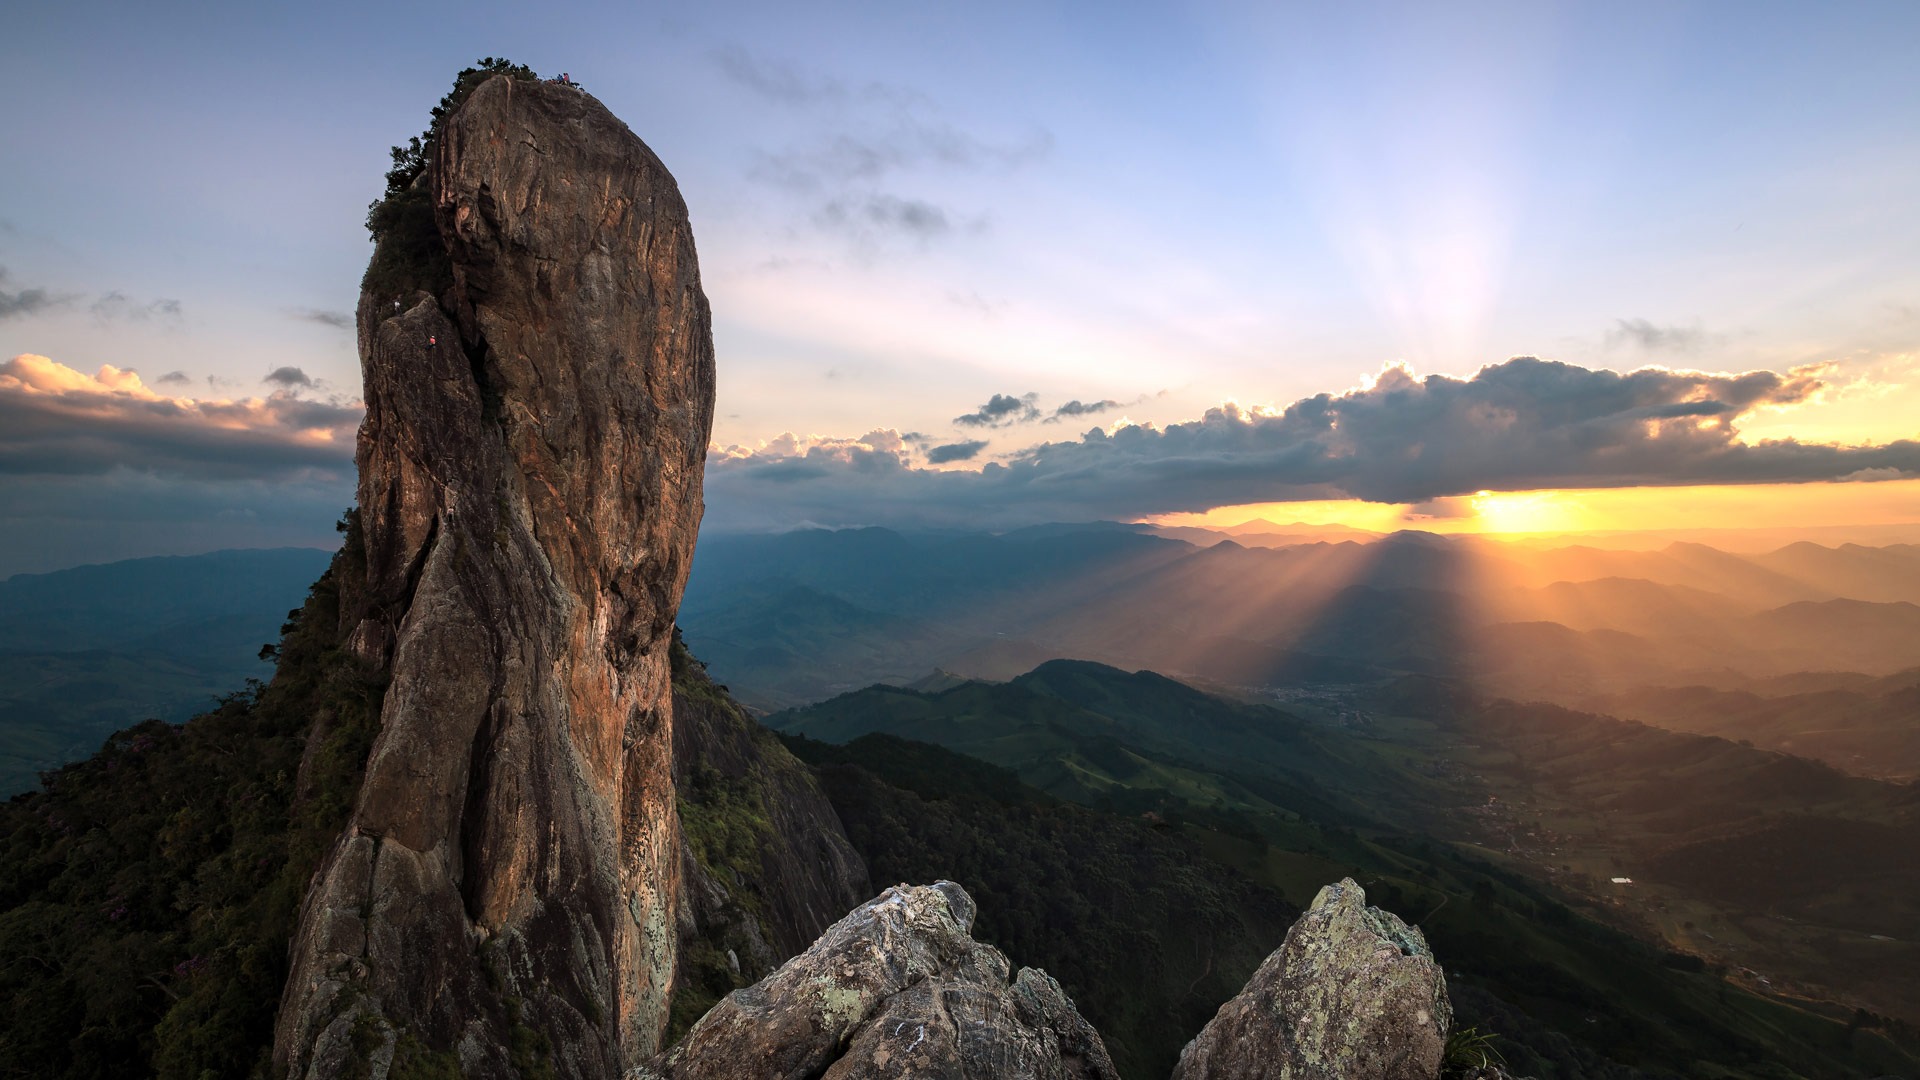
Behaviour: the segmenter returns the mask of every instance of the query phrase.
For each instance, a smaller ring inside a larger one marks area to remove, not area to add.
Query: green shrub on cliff
[[[410,138],[407,144],[390,148],[392,164],[385,176],[385,191],[369,205],[365,224],[377,247],[361,286],[380,300],[404,300],[417,289],[438,295],[452,283],[451,265],[434,219],[432,194],[421,180],[431,162],[439,135],[446,121],[478,86],[496,74],[530,82],[539,78],[532,69],[501,58],[486,57],[459,72],[452,88],[433,109],[429,126],[421,135]]]

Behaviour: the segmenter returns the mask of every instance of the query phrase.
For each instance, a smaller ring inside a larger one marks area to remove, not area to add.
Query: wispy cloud
[[[947,204],[927,193],[929,189],[952,189],[945,181],[955,174],[1012,171],[1048,156],[1053,147],[1052,134],[1039,129],[1009,140],[985,137],[946,119],[935,101],[906,87],[876,82],[857,83],[735,48],[716,51],[713,62],[727,80],[765,99],[820,118],[821,130],[790,145],[761,153],[748,172],[749,179],[785,194],[802,208],[802,219],[824,232],[840,236],[862,254],[871,254],[902,238],[919,246],[966,231],[985,231],[988,214]]]
[[[1714,339],[1698,326],[1658,325],[1641,318],[1617,320],[1606,336],[1607,347],[1631,346],[1650,353],[1689,353],[1698,351],[1711,343]]]
[[[100,295],[87,309],[98,320],[109,321],[125,320],[142,321],[156,318],[165,319],[179,319],[183,313],[181,302],[175,299],[135,300],[117,290]]]
[[[1056,408],[1046,419],[1045,423],[1058,423],[1064,419],[1075,418],[1102,413],[1121,406],[1119,401],[1108,399],[1086,402],[1074,399]]]
[[[862,135],[840,133],[803,146],[762,156],[749,175],[757,181],[798,192],[813,193],[852,183],[874,183],[902,170],[931,167],[947,171],[1009,170],[1037,161],[1049,152],[1053,143],[1047,135],[1036,135],[1015,143],[990,142],[942,122],[901,119],[893,121],[886,130]]]
[[[0,266],[0,320],[34,315],[73,307],[86,299],[83,293],[59,293],[41,286],[10,288],[11,275],[6,268]],[[103,322],[125,320],[140,321],[155,319],[178,320],[183,314],[182,303],[176,299],[136,300],[117,290],[97,295],[85,308],[95,320]]]
[[[839,79],[808,71],[778,59],[749,52],[736,46],[727,46],[712,52],[713,62],[727,79],[770,101],[791,106],[802,106],[858,100],[875,101],[898,105],[924,101],[923,96],[903,87],[871,80],[854,87]]]
[[[930,203],[884,195],[872,195],[853,199],[837,199],[826,204],[816,213],[815,221],[824,227],[869,241],[877,233],[889,232],[907,235],[924,241],[949,233],[953,228],[946,211]]]
[[[290,316],[298,320],[338,329],[350,330],[354,328],[354,319],[350,314],[340,311],[309,308],[291,310]]]
[[[70,298],[58,297],[40,286],[9,290],[8,286],[11,276],[5,268],[0,267],[0,320],[32,315],[70,302]]]

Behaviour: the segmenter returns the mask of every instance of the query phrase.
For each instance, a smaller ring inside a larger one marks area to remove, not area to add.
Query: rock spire
[[[431,230],[420,221],[428,267],[412,284],[452,280],[435,295],[369,272],[357,315],[368,412],[356,448],[366,576],[353,585],[352,649],[388,678],[380,729],[349,824],[314,879],[302,911],[274,1046],[279,1076],[344,1076],[360,1060],[377,1076],[408,1055],[451,1055],[466,1077],[513,1077],[544,1060],[558,1077],[610,1077],[657,1051],[673,974],[681,850],[672,774],[669,644],[701,514],[701,483],[715,387],[710,321],[683,198],[660,160],[599,102],[575,88],[498,76],[478,86],[437,133],[434,157],[411,194],[431,201]],[[385,237],[374,265],[394,265],[400,237]]]

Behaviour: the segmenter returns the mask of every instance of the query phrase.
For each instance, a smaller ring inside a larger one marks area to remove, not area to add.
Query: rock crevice
[[[1180,1055],[1172,1080],[1209,1080],[1261,1076],[1301,1080],[1434,1080],[1441,1075],[1452,1016],[1444,975],[1419,930],[1390,913],[1367,905],[1363,889],[1349,878],[1324,888],[1239,995],[1227,1002]]]
[[[1030,967],[1013,972],[1006,956],[970,937],[976,904],[958,884],[942,881],[930,886],[895,885],[834,924],[812,946],[754,986],[736,991],[710,1010],[678,1045],[630,1074],[629,1080],[713,1080],[749,1076],[779,1080],[876,1080],[913,1077],[946,1077],[973,1080],[1119,1080],[1103,1043],[1051,976]]]
[[[672,978],[681,845],[673,788],[668,641],[697,531],[714,384],[710,322],[683,200],[661,162],[596,100],[570,87],[497,77],[478,86],[441,129],[424,183],[453,276],[446,292],[395,297],[363,290],[358,321],[368,413],[356,448],[368,569],[351,633],[353,648],[390,678],[378,735],[350,823],[318,873],[304,905],[274,1047],[281,1075],[327,1077],[416,1043],[452,1055],[468,1077],[510,1077],[542,1062],[560,1077],[608,1077],[657,1050]]]

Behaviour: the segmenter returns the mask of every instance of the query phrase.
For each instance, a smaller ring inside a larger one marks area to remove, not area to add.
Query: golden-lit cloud
[[[1625,373],[1523,357],[1484,368],[1470,377],[1418,376],[1406,364],[1389,365],[1354,390],[1304,398],[1282,408],[1221,405],[1195,420],[1158,427],[1121,422],[1088,430],[1076,441],[1046,442],[1004,454],[980,469],[921,469],[911,454],[863,440],[779,440],[758,449],[732,448],[711,458],[709,508],[716,522],[744,525],[789,522],[1011,525],[1050,520],[1136,519],[1254,504],[1353,500],[1410,507],[1409,521],[1470,519],[1512,532],[1577,527],[1564,501],[1500,493],[1898,479],[1920,476],[1920,441],[1813,442],[1790,435],[1749,441],[1740,431],[1747,418],[1806,407],[1829,390],[1829,365],[1727,373],[1648,367]],[[1009,396],[1006,413],[1025,403]]]
[[[313,470],[336,472],[351,467],[355,432],[364,410],[358,401],[301,397],[290,388],[263,397],[203,399],[165,394],[147,385],[136,371],[105,364],[91,375],[41,355],[22,354],[0,364],[0,475],[78,475],[103,473],[117,468],[209,478],[285,476]]]

